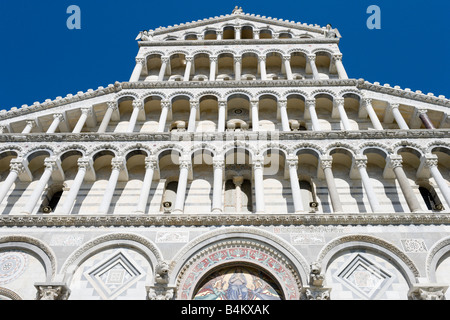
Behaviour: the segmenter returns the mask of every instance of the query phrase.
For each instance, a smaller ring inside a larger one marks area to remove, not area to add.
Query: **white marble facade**
[[[0,113],[0,300],[28,299],[135,299],[224,299],[233,297],[231,271],[247,281],[248,299],[262,298],[255,283],[269,285],[265,297],[287,299],[446,299],[450,266],[450,163],[449,116],[450,99],[348,77],[339,48],[340,34],[337,29],[247,14],[238,8],[231,14],[139,33],[139,50],[130,80]],[[212,293],[205,286],[211,273],[222,286]],[[257,282],[251,277],[254,270],[266,275]]]

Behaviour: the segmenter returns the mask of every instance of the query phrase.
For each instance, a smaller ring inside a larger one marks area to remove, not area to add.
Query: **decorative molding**
[[[20,227],[58,227],[62,226],[69,227],[116,227],[166,226],[170,225],[177,226],[214,226],[218,225],[231,226],[251,226],[258,225],[262,226],[279,225],[347,225],[427,225],[441,225],[450,224],[450,218],[449,214],[425,213],[387,213],[373,214],[349,213],[347,214],[275,214],[221,215],[212,214],[206,215],[202,214],[196,215],[133,215],[121,216],[117,215],[86,216],[82,215],[64,216],[53,215],[41,216],[0,216],[0,224],[7,228]]]

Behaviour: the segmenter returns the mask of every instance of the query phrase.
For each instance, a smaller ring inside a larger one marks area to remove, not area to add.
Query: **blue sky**
[[[127,1],[107,0],[39,0],[0,0],[0,37],[2,45],[0,51],[0,110],[46,100],[108,85],[118,81],[128,81],[133,69],[138,48],[135,38],[140,30],[154,29],[160,26],[167,26],[230,13],[236,5],[243,7],[244,12],[324,26],[329,23],[338,28],[343,37],[340,48],[343,53],[343,61],[350,78],[362,78],[368,81],[422,91],[450,97],[450,25],[447,21],[450,8],[449,1],[363,0],[281,1],[179,1],[131,0]],[[381,10],[381,30],[369,30],[365,24],[369,16],[366,11],[370,5],[378,5]],[[70,5],[78,5],[81,10],[81,30],[69,30],[65,24],[70,15],[65,12]]]

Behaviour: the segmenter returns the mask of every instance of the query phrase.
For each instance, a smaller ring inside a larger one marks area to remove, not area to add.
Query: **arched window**
[[[40,212],[42,213],[49,214],[55,212],[55,211],[62,196],[63,192],[63,186],[61,185],[57,185],[55,186],[51,186],[48,191],[41,205]]]
[[[444,210],[443,206],[439,198],[434,189],[430,186],[428,188],[424,186],[419,186],[419,191],[426,205],[428,210],[439,211],[440,211]]]
[[[167,183],[162,200],[161,209],[162,212],[168,213],[172,212],[173,208],[175,204],[177,191],[178,187],[178,183],[177,181],[173,181],[168,183]]]

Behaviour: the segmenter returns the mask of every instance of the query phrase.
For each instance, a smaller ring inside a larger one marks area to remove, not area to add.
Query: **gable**
[[[139,34],[136,40],[149,41],[190,40],[189,35],[197,35],[201,38],[207,35],[208,31],[226,31],[226,27],[234,27],[239,26],[245,30],[247,28],[252,30],[265,31],[267,30],[276,35],[285,34],[289,34],[294,38],[310,37],[315,38],[327,38],[325,37],[341,38],[337,29],[327,31],[327,27],[322,27],[316,24],[310,24],[245,13],[239,11],[236,13],[213,17],[191,22],[178,24],[166,27],[160,27],[153,30],[144,31]]]

